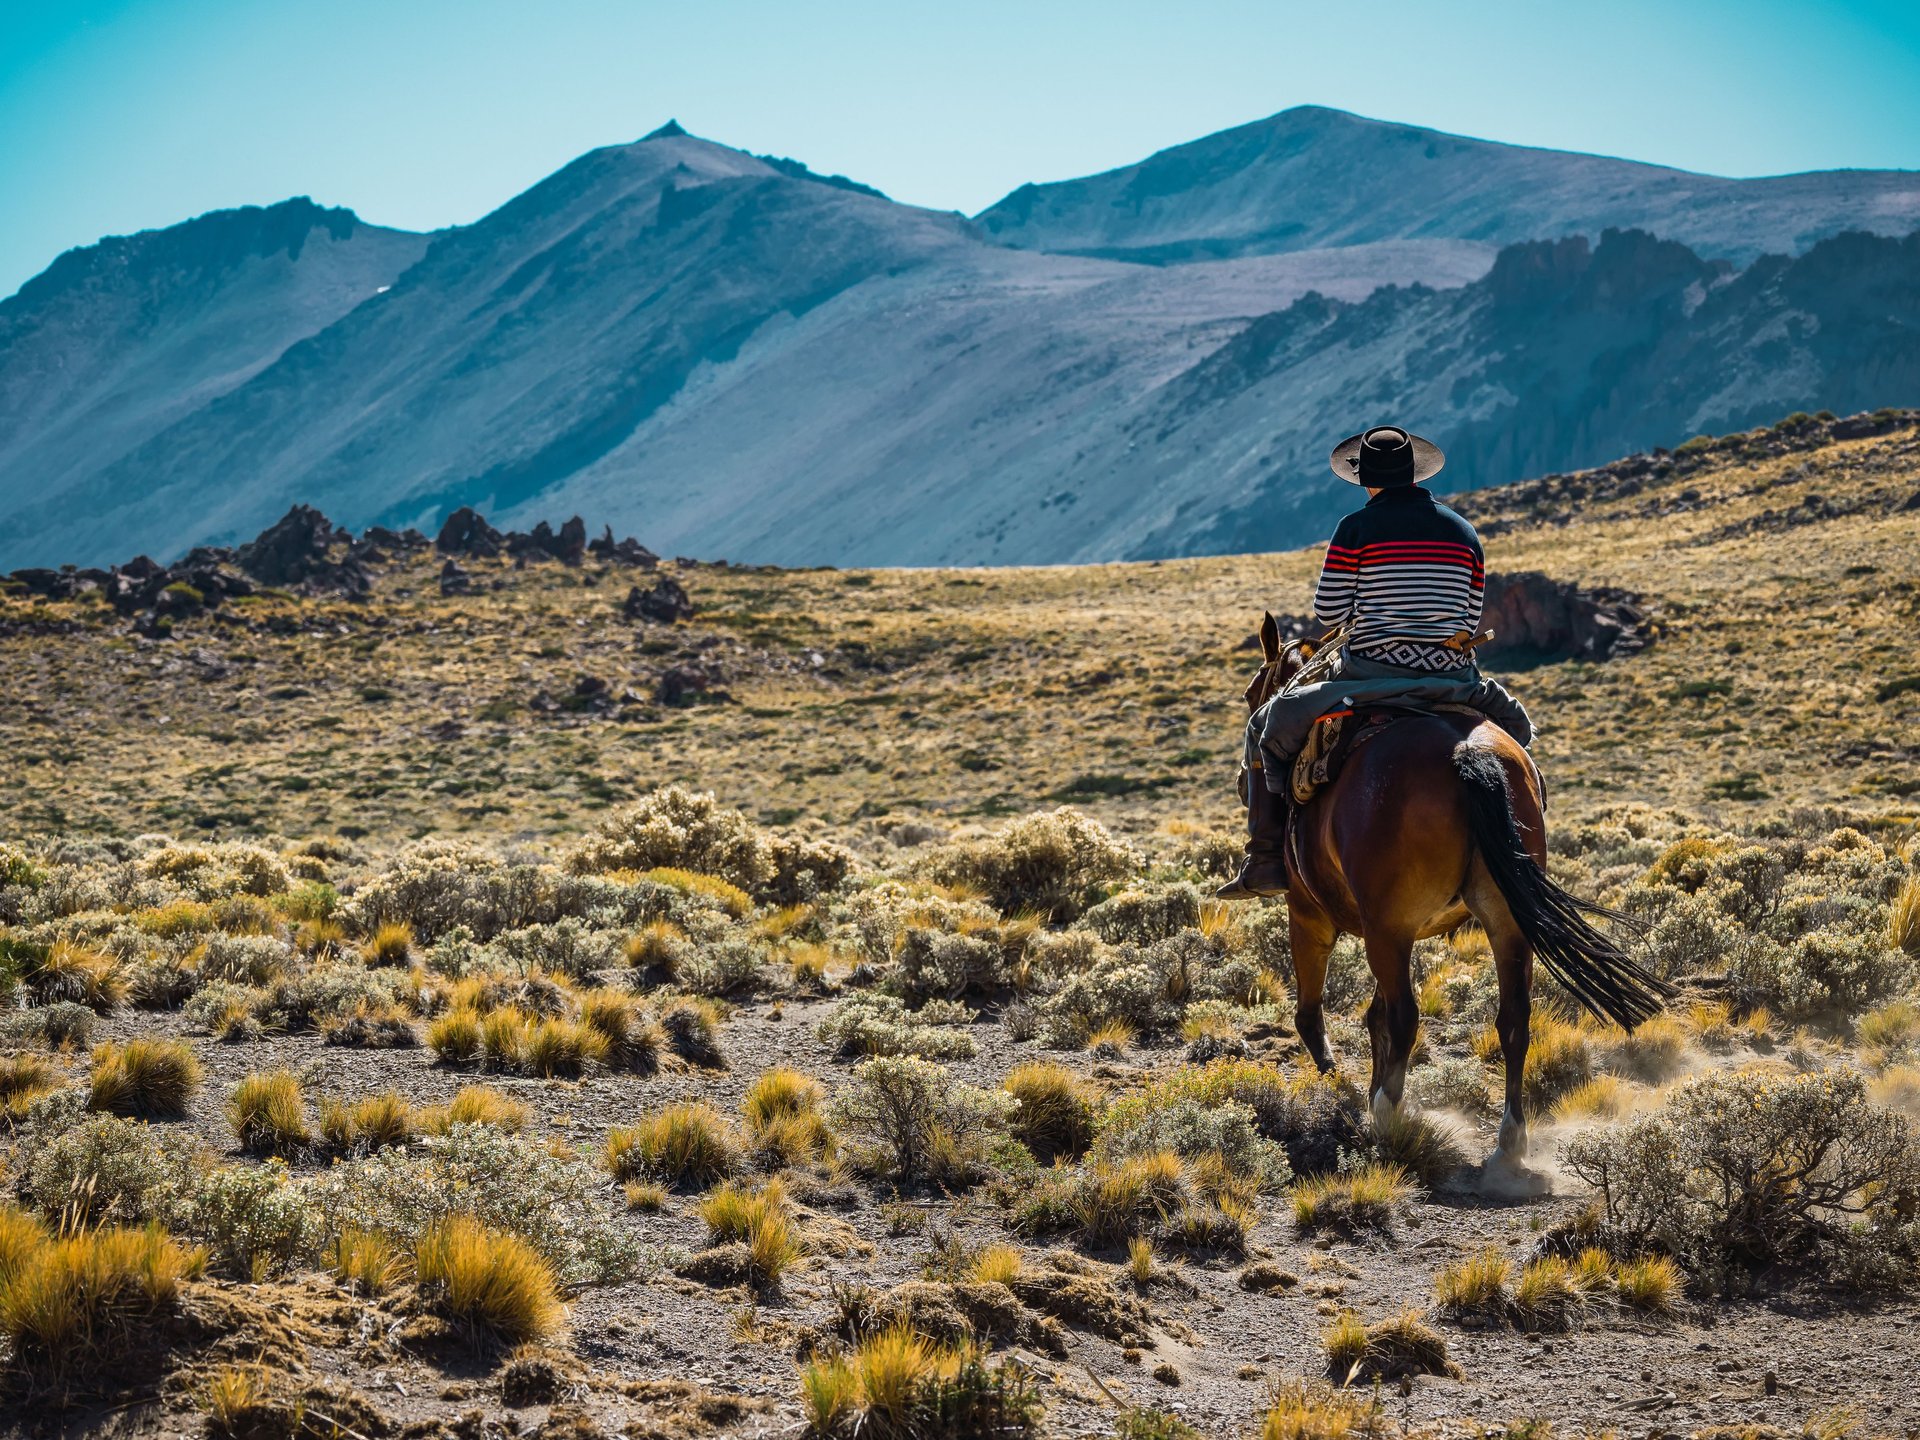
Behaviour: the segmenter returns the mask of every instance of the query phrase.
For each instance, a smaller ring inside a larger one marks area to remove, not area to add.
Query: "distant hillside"
[[[1848,229],[1898,235],[1920,227],[1920,176],[1910,172],[1836,171],[1753,179],[1727,179],[1616,159],[1488,142],[1308,105],[1162,151],[1139,163],[1081,179],[1023,186],[977,217],[1000,242],[1027,248],[1164,264],[1411,238],[1465,239],[1496,244],[1635,226],[1680,241],[1703,255],[1746,263],[1766,252],[1795,254],[1819,239]]]
[[[427,237],[363,224],[350,210],[323,208],[302,197],[269,207],[216,212],[165,230],[112,238],[67,253],[0,306],[0,479],[7,501],[47,498],[98,472],[185,415],[246,382],[296,343],[324,329],[394,280],[426,250]]]
[[[473,224],[426,238],[379,230],[305,202],[225,214],[72,253],[0,307],[0,568],[174,555],[255,535],[297,503],[316,505],[342,525],[432,528],[469,504],[510,526],[580,512],[673,553],[788,564],[984,564],[1148,557],[1309,543],[1352,496],[1323,466],[1333,439],[1392,416],[1450,448],[1443,486],[1488,485],[1804,409],[1854,410],[1920,400],[1920,251],[1913,242],[1849,232],[1745,267],[1638,231],[1493,243],[1440,235],[1430,214],[1405,207],[1370,241],[1162,266],[1009,247],[964,218],[898,204],[854,182],[701,140],[670,124],[640,142],[592,151]],[[1451,160],[1489,178],[1454,188],[1489,208],[1503,185],[1514,210],[1496,232],[1534,225],[1528,164],[1591,159],[1481,146]],[[1753,212],[1752,236],[1827,225],[1778,195]],[[1350,135],[1399,130],[1340,117],[1299,141],[1351,156]],[[1681,224],[1655,184],[1643,210]]]

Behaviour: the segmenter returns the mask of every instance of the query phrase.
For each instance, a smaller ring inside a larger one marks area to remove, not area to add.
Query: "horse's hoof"
[[[1526,1160],[1530,1152],[1530,1139],[1528,1127],[1525,1121],[1516,1117],[1509,1112],[1503,1118],[1498,1141],[1498,1153],[1508,1158],[1512,1163],[1519,1164]]]
[[[1402,1108],[1400,1104],[1390,1099],[1384,1089],[1374,1091],[1371,1102],[1372,1120],[1377,1131],[1386,1131],[1399,1116]]]
[[[1481,1188],[1484,1193],[1510,1199],[1537,1198],[1553,1193],[1550,1176],[1533,1169],[1501,1150],[1496,1150],[1481,1169]]]

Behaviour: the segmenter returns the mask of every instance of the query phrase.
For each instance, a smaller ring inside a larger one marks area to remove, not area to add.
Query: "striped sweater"
[[[1333,626],[1352,621],[1349,649],[1369,660],[1421,670],[1451,670],[1467,661],[1442,643],[1462,631],[1475,632],[1480,618],[1485,584],[1482,544],[1469,523],[1417,485],[1386,489],[1339,523],[1328,549],[1316,591],[1315,616],[1320,625]]]

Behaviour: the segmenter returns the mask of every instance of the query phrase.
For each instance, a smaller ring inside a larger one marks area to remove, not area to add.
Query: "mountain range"
[[[228,212],[70,252],[0,305],[0,566],[107,561],[247,537],[299,502],[347,524],[431,525],[462,504],[511,524],[581,512],[662,550],[793,565],[1052,562],[1277,548],[1309,542],[1353,496],[1325,467],[1329,445],[1364,424],[1395,417],[1449,448],[1440,488],[1482,486],[1814,408],[1855,409],[1920,399],[1920,175],[1854,171],[1730,181],[1613,160],[1494,144],[1307,107],[1168,151],[1106,176],[1018,190],[974,219],[897,204],[865,186],[663,128],[639,142],[592,151],[471,225],[415,236],[302,201]]]

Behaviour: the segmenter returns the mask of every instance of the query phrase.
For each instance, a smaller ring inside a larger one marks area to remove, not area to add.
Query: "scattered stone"
[[[732,701],[730,693],[718,685],[722,677],[718,667],[708,662],[691,662],[669,667],[659,678],[655,690],[655,698],[661,704],[674,707],[688,706],[698,703],[726,703]]]
[[[684,587],[670,576],[660,576],[652,587],[646,589],[636,586],[631,588],[623,605],[623,613],[629,620],[648,620],[668,624],[693,618],[695,609]]]
[[[473,594],[474,587],[472,575],[451,558],[448,558],[443,565],[438,578],[439,589],[442,596],[461,596]]]

